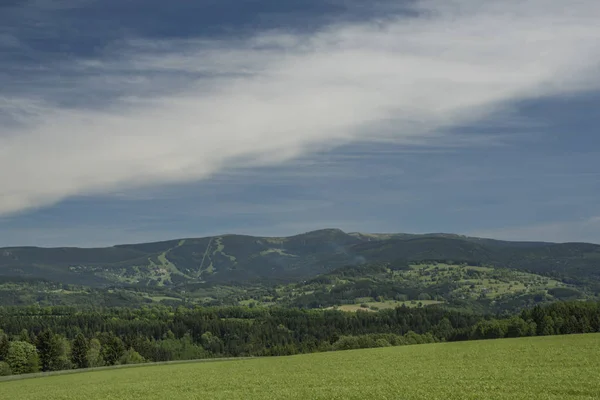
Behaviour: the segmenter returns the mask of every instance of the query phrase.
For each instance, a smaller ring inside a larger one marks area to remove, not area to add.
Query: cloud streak
[[[224,169],[279,164],[311,152],[359,141],[389,139],[399,142],[434,143],[442,130],[475,121],[494,112],[505,110],[513,101],[597,88],[600,59],[600,3],[594,0],[580,0],[566,9],[559,0],[503,1],[429,0],[416,2],[417,17],[402,16],[373,21],[330,25],[315,33],[293,34],[280,31],[263,32],[247,39],[149,41],[141,39],[113,45],[98,59],[83,59],[53,66],[47,80],[61,76],[57,83],[36,91],[26,88],[20,94],[0,97],[5,123],[0,130],[0,216],[55,203],[71,196],[109,192],[132,188],[205,179]],[[111,101],[98,102],[93,96],[100,93]],[[66,97],[70,99],[69,106],[58,100]]]

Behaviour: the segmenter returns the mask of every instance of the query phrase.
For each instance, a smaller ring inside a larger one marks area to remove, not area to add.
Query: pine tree
[[[57,369],[57,364],[59,364],[59,359],[61,355],[61,346],[55,335],[49,330],[45,330],[38,335],[35,345],[36,345],[38,352],[42,371],[52,371]]]
[[[8,352],[9,345],[9,341],[8,336],[4,334],[4,332],[0,330],[0,361],[4,361],[6,359]]]
[[[111,332],[102,336],[101,339],[102,346],[101,351],[102,357],[104,361],[107,365],[115,365],[119,360],[125,351],[124,345],[122,340]]]
[[[76,368],[89,368],[88,352],[90,348],[88,341],[82,333],[79,333],[75,338],[72,345],[72,351],[71,360]]]

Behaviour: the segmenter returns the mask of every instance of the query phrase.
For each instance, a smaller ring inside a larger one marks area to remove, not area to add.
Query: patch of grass
[[[269,254],[278,254],[282,256],[293,257],[299,257],[296,255],[285,252],[285,250],[277,248],[269,248],[271,249],[264,250],[259,253],[261,257]]]
[[[182,299],[174,297],[166,296],[150,296],[146,297],[156,302],[159,302],[163,300],[178,301],[182,301]]]
[[[341,311],[354,312],[359,310],[368,311],[375,311],[372,307],[379,309],[389,309],[399,307],[403,305],[407,307],[413,308],[423,306],[427,306],[444,303],[440,301],[430,300],[399,301],[388,300],[390,301],[379,302],[369,301],[358,304],[352,304],[342,305],[331,307]],[[367,308],[360,306],[363,304],[367,305]]]
[[[201,272],[211,275],[215,272],[215,269],[213,263],[211,262],[209,266],[203,271]]]
[[[491,299],[497,299],[508,296],[513,296],[536,292],[543,292],[553,288],[570,286],[559,281],[538,275],[515,270],[477,266],[436,263],[432,264],[419,263],[421,264],[412,264],[408,270],[395,271],[394,276],[398,281],[407,280],[416,282],[426,288],[441,282],[451,282],[460,286],[453,293],[464,298],[476,299],[482,296]]]
[[[222,242],[222,237],[220,237],[216,239],[217,245],[216,249],[214,250],[212,254],[213,256],[219,253],[225,257],[227,257],[230,261],[235,263],[237,261],[236,257],[229,255],[224,252],[225,246]]]
[[[246,300],[244,300],[238,301],[239,305],[248,306],[253,303],[256,307],[270,307],[276,304],[275,302],[266,301],[263,299],[262,301],[250,299]]]
[[[47,292],[52,293],[60,294],[64,295],[77,294],[87,293],[83,290],[69,290],[61,289],[57,289],[55,290],[50,290]]]
[[[4,382],[0,383],[1,398],[27,400],[39,399],[41,392],[46,400],[105,399],[228,399],[426,399],[437,400],[478,399],[501,400],[517,399],[546,400],[595,399],[600,397],[597,362],[600,357],[599,334],[512,339],[410,346],[312,354],[308,355],[221,362],[164,365],[99,371]]]

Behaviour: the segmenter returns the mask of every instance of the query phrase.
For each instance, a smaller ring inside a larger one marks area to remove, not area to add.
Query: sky
[[[353,0],[172,0],[168,2],[152,0],[5,0],[0,3],[0,246],[99,246],[231,233],[280,236],[327,228],[366,232],[454,233],[512,240],[600,243],[600,23],[600,1],[508,0],[379,0],[368,2]]]

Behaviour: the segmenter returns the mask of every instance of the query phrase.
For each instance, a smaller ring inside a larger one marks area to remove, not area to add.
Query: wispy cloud
[[[4,113],[12,123],[0,126],[0,214],[9,214],[54,203],[70,196],[118,191],[134,187],[200,180],[227,168],[278,164],[311,152],[358,141],[385,139],[409,143],[426,139],[435,145],[439,130],[472,121],[492,112],[504,110],[511,101],[600,87],[596,69],[600,62],[600,24],[600,3],[594,0],[581,0],[567,7],[559,0],[536,0],[526,1],[424,0],[415,2],[419,17],[395,17],[360,23],[337,23],[315,33],[293,34],[280,31],[261,33],[248,39],[150,41],[141,39],[116,45],[98,59],[77,60],[54,67],[55,71],[71,76],[32,95],[30,90],[2,99]],[[97,93],[109,95],[111,102],[100,107],[93,97]],[[56,99],[66,97],[72,99],[68,107]]]

